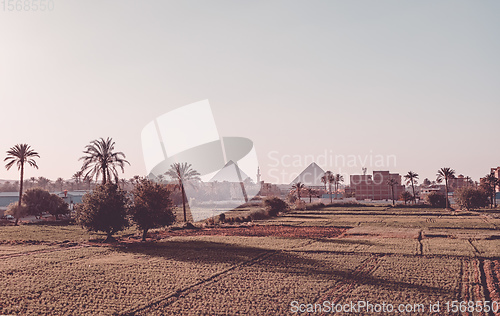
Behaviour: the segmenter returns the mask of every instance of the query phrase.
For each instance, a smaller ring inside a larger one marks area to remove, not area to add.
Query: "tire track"
[[[80,245],[70,246],[59,245],[59,249],[55,247],[46,249],[29,251],[11,254],[0,256],[0,259],[7,259],[21,256],[25,256],[37,254],[48,253],[60,251],[64,251],[73,249],[77,249],[87,247],[92,247],[91,245],[85,244],[78,244]]]
[[[141,312],[149,308],[164,302],[175,297],[177,298],[181,296],[198,287],[202,287],[209,284],[217,282],[224,278],[229,272],[237,269],[243,267],[250,266],[257,263],[266,260],[280,251],[267,251],[253,258],[243,262],[239,263],[228,268],[220,272],[218,272],[204,279],[184,287],[171,292],[165,295],[158,297],[147,304],[142,306],[132,308],[121,312],[116,314],[123,316],[134,315],[139,312]],[[166,305],[170,305],[169,301]]]

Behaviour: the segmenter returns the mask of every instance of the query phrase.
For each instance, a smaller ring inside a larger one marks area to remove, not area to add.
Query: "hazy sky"
[[[448,166],[477,180],[500,162],[500,147],[497,140],[500,109],[500,1],[331,1],[82,1],[53,0],[54,10],[49,12],[10,12],[7,8],[0,10],[0,56],[1,152],[18,143],[27,143],[40,153],[39,170],[28,169],[25,176],[69,177],[82,166],[78,160],[89,141],[99,137],[113,137],[118,150],[125,152],[132,165],[126,169],[125,177],[145,174],[140,138],[142,128],[157,116],[184,105],[206,99],[210,101],[220,136],[246,136],[254,141],[264,180],[275,181],[278,176],[287,182],[306,166],[306,156],[343,157],[347,164],[320,164],[323,168],[344,173],[360,173],[364,164],[370,172],[379,169],[403,173],[411,170],[433,179],[438,168]],[[0,168],[0,179],[18,179],[17,171]],[[375,165],[377,155],[389,156],[389,165]]]

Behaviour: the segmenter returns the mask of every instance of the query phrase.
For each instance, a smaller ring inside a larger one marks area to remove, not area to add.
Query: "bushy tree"
[[[9,204],[5,213],[7,215],[11,215],[15,217],[16,219],[16,225],[19,218],[26,216],[27,212],[27,211],[26,207],[24,203],[20,205],[19,206],[18,202],[14,202],[10,204]]]
[[[445,208],[446,206],[446,204],[445,195],[441,193],[435,192],[430,192],[426,197],[426,202],[429,203],[432,207],[441,208]]]
[[[277,197],[271,197],[264,200],[264,204],[269,215],[269,216],[274,217],[280,212],[286,212],[289,208],[288,204],[284,201],[281,199]]]
[[[48,203],[47,213],[48,212],[52,215],[54,215],[56,220],[60,219],[59,218],[59,215],[65,215],[69,213],[70,212],[68,203],[67,203],[60,197],[55,194],[51,194]]]
[[[23,200],[26,206],[27,210],[27,214],[32,215],[36,217],[40,217],[44,211],[47,211],[49,206],[51,194],[47,191],[43,189],[37,188],[33,188],[35,189],[30,189],[26,191],[23,197]]]
[[[41,216],[43,212],[47,212],[53,215],[58,219],[60,218],[57,216],[69,213],[69,208],[67,203],[61,198],[55,194],[51,194],[47,191],[39,188],[34,188],[26,191],[23,197],[23,200],[26,206],[27,214],[33,215],[37,217]]]
[[[133,202],[129,211],[132,219],[143,232],[141,240],[146,241],[147,231],[152,228],[156,228],[170,225],[175,222],[175,217],[172,211],[172,203],[170,199],[170,192],[167,187],[161,184],[152,182],[151,180],[145,179],[140,179],[135,185],[133,192]]]
[[[408,201],[412,201],[413,197],[411,193],[407,191],[403,191],[400,195],[400,197],[403,201],[404,199],[405,205],[406,205]]]
[[[106,233],[107,237],[105,241],[113,241],[112,235],[117,232],[122,230],[128,227],[127,212],[127,206],[128,200],[125,191],[121,190],[117,184],[113,184],[109,183],[99,185],[91,192],[84,195],[82,199],[82,204],[78,205],[77,210],[77,220],[78,224],[90,231],[101,231]]]
[[[472,210],[487,206],[489,203],[488,198],[488,194],[482,190],[471,187],[464,187],[457,189],[454,193],[454,198],[456,203],[461,209]]]

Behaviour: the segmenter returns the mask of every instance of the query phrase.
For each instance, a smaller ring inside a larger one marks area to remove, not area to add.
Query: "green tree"
[[[25,202],[27,212],[29,215],[33,215],[38,218],[41,216],[44,211],[48,211],[50,200],[51,194],[47,191],[43,189],[39,188],[33,188],[35,189],[30,189],[25,192],[23,198],[24,204]]]
[[[127,206],[128,200],[126,196],[126,192],[120,189],[117,184],[109,183],[105,183],[97,186],[93,191],[88,193],[83,196],[82,203],[77,206],[77,220],[78,224],[90,231],[101,231],[107,234],[106,242],[114,240],[112,235],[128,227],[127,214]]]
[[[403,191],[400,195],[400,198],[404,200],[405,204],[406,205],[408,201],[411,201],[413,197],[412,194],[407,191]]]
[[[285,212],[289,210],[289,207],[287,203],[281,199],[277,197],[269,197],[264,200],[264,205],[267,212],[269,216],[273,217],[277,216],[279,212]]]
[[[444,179],[445,183],[445,194],[446,200],[445,198],[446,204],[446,209],[450,208],[449,207],[449,202],[448,198],[449,194],[449,180],[455,178],[455,170],[452,169],[448,167],[444,167],[440,169],[439,169],[437,173],[437,180],[435,180],[439,183],[442,183]]]
[[[413,202],[416,203],[415,187],[414,186],[417,181],[417,180],[419,177],[419,175],[417,173],[410,171],[403,177],[407,180],[407,184],[411,184],[413,196]]]
[[[332,188],[332,183],[334,183],[335,179],[335,178],[332,172],[330,171],[326,171],[324,175],[321,177],[321,181],[325,184],[325,188],[326,190],[326,185],[328,182],[329,193],[331,201],[331,203],[333,203]]]
[[[175,221],[175,217],[172,211],[172,203],[170,199],[170,191],[163,185],[147,179],[140,179],[136,184],[132,192],[133,196],[133,203],[129,210],[132,219],[143,233],[142,236],[142,240],[145,241],[149,229],[171,225]]]
[[[499,179],[495,177],[494,173],[490,173],[484,177],[484,182],[488,185],[489,185],[491,189],[489,190],[488,190],[490,194],[491,207],[496,207],[496,188],[500,183]]]
[[[48,187],[51,183],[51,180],[47,178],[40,176],[42,177],[38,177],[37,182],[39,187],[44,189],[48,189]]]
[[[188,181],[196,180],[200,180],[199,176],[200,174],[195,170],[190,167],[193,165],[186,163],[175,163],[171,165],[169,170],[164,174],[168,176],[173,180],[177,182],[176,188],[180,189],[182,194],[183,213],[184,217],[184,222],[187,222],[186,204],[187,200],[186,201],[185,186]]]
[[[75,182],[76,186],[76,190],[79,190],[80,188],[80,184],[82,181],[83,176],[84,178],[83,172],[84,171],[80,170],[76,172],[72,175],[72,178]]]
[[[312,201],[312,196],[315,195],[316,195],[316,190],[315,190],[311,188],[307,188],[307,192],[309,197],[310,204]]]
[[[59,215],[65,215],[69,213],[70,212],[68,203],[67,203],[60,197],[55,194],[51,194],[49,198],[47,211],[49,214],[54,215],[56,220],[59,220]]]
[[[34,159],[35,157],[40,158],[39,154],[33,150],[31,148],[28,144],[18,144],[10,148],[7,152],[7,156],[3,161],[7,162],[5,166],[8,171],[15,164],[20,172],[19,193],[19,199],[18,204],[21,208],[23,191],[24,173],[24,168],[25,164],[38,169],[36,162]],[[19,217],[16,217],[15,225],[19,224],[18,223]]]
[[[436,192],[430,192],[425,198],[428,203],[433,207],[441,208],[445,208],[446,207],[446,203],[444,194]]]
[[[400,184],[395,179],[391,178],[387,180],[387,185],[390,186],[392,195],[392,204],[395,205],[395,195],[394,186]]]
[[[96,177],[96,182],[100,175],[102,177],[102,184],[106,184],[108,181],[112,181],[112,176],[118,183],[118,174],[117,167],[119,167],[123,174],[125,164],[130,164],[126,159],[124,152],[115,152],[115,142],[109,137],[105,140],[102,138],[91,141],[90,145],[86,145],[84,152],[85,155],[79,159],[83,161],[82,171],[86,172],[85,176],[89,176],[91,178]]]
[[[55,184],[58,188],[60,192],[61,191],[63,190],[64,183],[65,183],[63,178],[59,177],[55,182]]]
[[[24,203],[20,205],[19,206],[18,202],[12,202],[14,203],[10,203],[7,207],[7,210],[5,211],[5,215],[11,215],[15,217],[17,223],[17,219],[20,218],[24,217],[27,215],[27,211],[26,207]]]
[[[295,192],[297,195],[299,202],[301,198],[301,194],[300,194],[302,189],[305,189],[305,185],[303,183],[299,182],[292,184],[292,192]]]
[[[454,197],[455,201],[460,208],[468,211],[477,209],[488,205],[488,194],[482,190],[471,187],[463,187],[458,189],[454,193]]]
[[[336,194],[335,199],[337,199],[340,183],[344,182],[344,178],[343,175],[339,174],[335,174],[334,177],[335,191]]]

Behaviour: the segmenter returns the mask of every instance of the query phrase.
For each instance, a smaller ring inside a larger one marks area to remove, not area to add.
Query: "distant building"
[[[373,200],[388,200],[392,199],[392,192],[391,188],[387,183],[389,179],[394,179],[398,183],[394,187],[394,195],[395,199],[398,199],[400,195],[405,189],[404,185],[401,184],[401,176],[396,173],[391,173],[388,171],[374,171],[372,175],[350,175],[350,185],[348,190],[346,190],[346,194],[354,194],[357,200],[364,200],[368,199]]]

